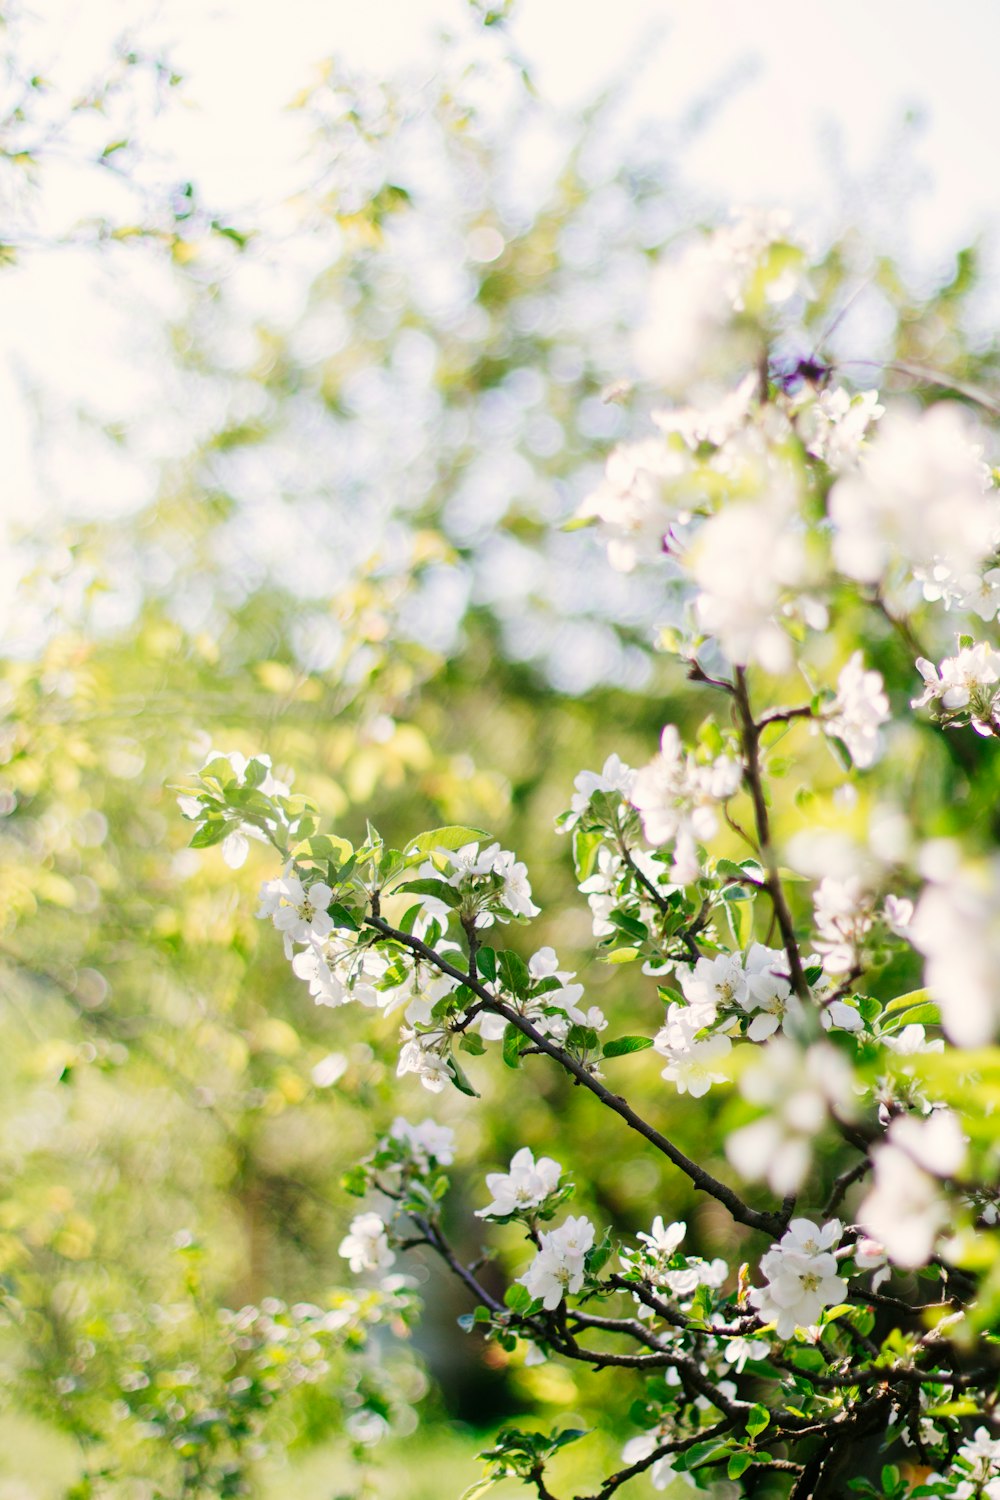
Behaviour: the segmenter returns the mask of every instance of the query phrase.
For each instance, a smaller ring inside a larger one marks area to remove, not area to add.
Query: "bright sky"
[[[583,102],[632,59],[635,87],[627,109],[637,118],[673,116],[714,82],[741,70],[747,79],[689,151],[685,176],[725,201],[822,204],[831,197],[829,141],[833,133],[850,172],[871,173],[908,109],[919,108],[926,122],[912,152],[927,181],[909,227],[909,251],[930,267],[981,227],[997,227],[996,163],[1000,155],[1000,115],[994,103],[996,58],[1000,53],[1000,5],[991,0],[819,0],[525,0],[521,0],[511,32],[545,98],[568,108]],[[436,30],[464,22],[465,0],[268,0],[136,0],[37,0],[52,75],[74,81],[100,71],[114,38],[128,27],[169,44],[173,61],[187,79],[187,107],[165,119],[156,144],[178,180],[195,177],[209,201],[237,209],[256,200],[278,200],[290,190],[302,144],[302,120],[284,107],[330,53],[381,76],[404,64],[434,68]],[[67,404],[76,396],[99,397],[108,413],[156,393],[137,387],[126,335],[90,272],[66,257],[42,255],[0,278],[0,394],[7,485],[0,498],[0,521],[39,515],[53,502],[64,512],[85,504],[86,460],[77,476],[44,472],[32,456],[28,408],[19,392],[17,371],[44,382],[54,371]],[[66,211],[86,211],[71,173],[58,185]]]

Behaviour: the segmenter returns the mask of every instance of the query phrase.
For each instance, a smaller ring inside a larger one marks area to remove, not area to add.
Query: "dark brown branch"
[[[674,1453],[683,1452],[701,1442],[723,1436],[732,1426],[731,1421],[725,1420],[710,1428],[703,1429],[685,1438],[665,1441],[652,1450],[650,1454],[623,1470],[609,1476],[595,1495],[581,1498],[581,1500],[605,1500],[624,1484],[648,1470],[660,1459]]]
[[[866,1174],[872,1164],[866,1157],[844,1171],[835,1179],[832,1185],[830,1194],[822,1210],[824,1220],[830,1217],[838,1206],[849,1188]]]
[[[366,918],[366,924],[433,964],[438,970],[470,988],[483,1003],[483,1008],[501,1016],[531,1041],[534,1047],[557,1062],[584,1087],[681,1170],[699,1191],[706,1192],[726,1207],[734,1219],[750,1228],[775,1236],[781,1227],[779,1213],[753,1209],[732,1189],[701,1167],[634,1111],[624,1098],[614,1094],[595,1078],[586,1066],[540,1032],[529,1020],[508,1004],[500,1000],[478,981],[450,963],[420,939],[395,928],[374,913]]]
[[[744,779],[752,801],[760,854],[766,873],[765,886],[769,894],[789,963],[789,975],[793,988],[801,1000],[809,1001],[810,993],[805,977],[793,922],[770,839],[769,815],[764,792],[760,752],[760,726],[755,722],[750,702],[745,668],[737,668],[734,694],[744,758]]]

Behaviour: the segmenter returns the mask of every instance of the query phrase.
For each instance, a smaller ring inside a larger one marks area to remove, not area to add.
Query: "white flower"
[[[292,967],[297,976],[307,981],[311,994],[318,1004],[336,1008],[352,1000],[351,989],[335,970],[335,964],[353,950],[353,946],[334,938],[322,944],[313,943],[296,953],[292,960]]]
[[[892,1262],[910,1269],[925,1264],[931,1256],[939,1232],[950,1222],[951,1210],[940,1189],[939,1177],[957,1171],[964,1157],[965,1143],[955,1115],[940,1109],[924,1119],[899,1115],[890,1125],[885,1143],[872,1150],[874,1184],[858,1210],[858,1220],[875,1240],[880,1241]]]
[[[856,766],[863,769],[872,766],[878,758],[881,748],[880,727],[889,720],[889,705],[881,675],[875,670],[865,670],[862,652],[854,653],[839,675],[837,696],[824,715],[823,722],[824,731],[843,740]]]
[[[925,1028],[921,1023],[909,1023],[896,1033],[883,1033],[878,1037],[882,1045],[898,1055],[909,1056],[944,1051],[944,1038],[927,1039]]]
[[[571,817],[562,824],[563,832],[573,827],[587,808],[593,796],[599,792],[616,793],[628,800],[636,772],[622,762],[618,754],[612,754],[606,760],[601,772],[581,771],[574,779],[575,792],[571,800]]]
[[[569,1217],[559,1228],[540,1234],[541,1247],[527,1272],[518,1279],[534,1299],[541,1299],[545,1309],[551,1311],[558,1307],[565,1295],[577,1293],[582,1288],[585,1272],[585,1255],[594,1243],[594,1227],[586,1217]]]
[[[858,961],[861,946],[873,923],[873,903],[858,875],[843,878],[825,876],[814,894],[814,909],[815,925],[820,935],[815,948],[823,957],[823,969],[830,975],[848,974]]]
[[[801,1217],[792,1219],[779,1244],[784,1251],[812,1255],[818,1255],[836,1248],[843,1234],[843,1226],[840,1220],[835,1219],[826,1222],[821,1228],[813,1221]]]
[[[648,1251],[654,1255],[666,1257],[672,1255],[686,1234],[686,1225],[683,1221],[675,1222],[665,1226],[662,1216],[658,1215],[653,1222],[650,1233],[639,1232],[636,1238],[648,1245]]]
[[[752,370],[738,385],[713,407],[707,410],[691,407],[667,410],[657,410],[652,413],[652,420],[661,431],[667,434],[677,433],[688,448],[695,452],[705,442],[719,448],[746,424],[760,385],[758,373]]]
[[[533,917],[539,914],[539,908],[532,902],[530,885],[527,876],[527,866],[522,862],[518,862],[515,855],[509,851],[501,851],[494,860],[492,868],[494,873],[499,874],[504,881],[500,899],[514,915]]]
[[[925,658],[917,658],[916,666],[924,680],[924,693],[912,701],[911,706],[917,708],[940,702],[941,709],[949,714],[968,709],[972,725],[979,734],[988,735],[995,733],[993,721],[998,695],[997,684],[1000,679],[1000,655],[984,642],[973,646],[960,648],[956,656],[943,659],[939,668]]]
[[[671,392],[681,390],[702,373],[730,363],[750,353],[747,338],[735,328],[734,314],[748,310],[757,313],[792,296],[801,287],[805,254],[790,242],[788,218],[781,213],[749,213],[707,235],[694,237],[655,270],[650,285],[647,317],[634,338],[634,356],[641,372]]]
[[[847,1292],[847,1283],[837,1275],[837,1260],[832,1250],[839,1242],[843,1228],[838,1220],[831,1221],[821,1228],[809,1220],[796,1219],[780,1242],[766,1253],[761,1262],[761,1270],[768,1280],[764,1288],[751,1290],[750,1300],[764,1322],[776,1321],[777,1336],[782,1339],[792,1338],[797,1328],[807,1329],[816,1325],[824,1308],[842,1300]]]
[[[681,496],[677,491],[679,483],[690,470],[690,457],[680,446],[671,444],[660,438],[646,438],[639,442],[621,444],[613,449],[607,460],[603,482],[585,500],[579,510],[581,518],[597,518],[602,524],[607,541],[608,560],[616,571],[631,572],[639,561],[663,560],[664,554],[664,537],[674,519],[686,517]]]
[[[766,1359],[771,1351],[768,1341],[740,1336],[731,1336],[721,1335],[723,1342],[723,1357],[728,1364],[732,1365],[736,1373],[741,1373],[749,1360],[756,1361]],[[713,1327],[723,1325],[726,1319],[717,1313],[712,1316]]]
[[[692,1042],[686,1050],[674,1050],[666,1043],[662,1030],[654,1041],[654,1048],[669,1061],[660,1074],[665,1080],[674,1082],[679,1094],[689,1093],[693,1098],[702,1097],[714,1083],[729,1081],[729,1072],[722,1062],[731,1051],[732,1044],[729,1036],[715,1035],[701,1041]]]
[[[883,904],[883,911],[886,923],[895,934],[905,936],[914,915],[914,903],[908,898],[901,898],[889,893],[885,898]]]
[[[826,1043],[817,1043],[804,1051],[782,1035],[767,1042],[758,1060],[741,1075],[739,1085],[744,1098],[769,1110],[762,1118],[732,1133],[726,1141],[726,1155],[741,1174],[750,1181],[766,1178],[775,1192],[786,1194],[799,1188],[811,1163],[813,1143],[832,1109],[842,1116],[851,1110],[854,1075],[838,1051]]]
[[[786,1021],[796,1022],[801,1016],[801,1004],[792,993],[790,982],[785,975],[767,971],[749,976],[747,983],[747,992],[742,1003],[747,1012],[757,1012],[747,1031],[747,1037],[752,1041],[762,1041],[784,1027]]]
[[[877,584],[897,558],[918,572],[931,573],[942,563],[947,572],[965,575],[993,553],[997,524],[996,500],[987,492],[988,478],[963,413],[954,405],[940,403],[921,413],[896,408],[881,421],[877,432],[863,454],[857,470],[839,480],[830,493],[828,510],[835,529],[832,553],[837,567],[850,578]]]
[[[884,1245],[871,1237],[862,1235],[857,1239],[854,1249],[854,1259],[859,1271],[875,1271],[871,1283],[872,1290],[877,1290],[880,1285],[890,1277],[891,1272],[887,1262],[887,1253]]]
[[[447,877],[447,883],[457,888],[465,881],[488,874],[493,870],[495,861],[500,851],[499,843],[495,842],[484,849],[477,843],[470,843],[460,847],[457,851],[435,850],[438,858],[445,860],[452,865],[452,871]],[[420,875],[426,874],[432,878],[439,873],[431,863],[421,868]]]
[[[411,1072],[417,1075],[422,1085],[430,1091],[440,1093],[451,1076],[446,1053],[448,1042],[447,1036],[440,1033],[423,1033],[404,1027],[401,1031],[402,1045],[397,1067],[397,1077]]]
[[[987,1044],[995,1036],[1000,1012],[1000,864],[979,868],[970,866],[949,872],[944,870],[923,889],[906,936],[925,957],[925,984],[940,1006],[943,1029],[951,1041],[964,1048]]]
[[[518,1150],[511,1160],[509,1172],[487,1174],[486,1185],[493,1198],[487,1207],[476,1211],[476,1216],[485,1218],[500,1217],[537,1207],[557,1189],[562,1170],[559,1163],[549,1157],[542,1157],[536,1162],[531,1150],[526,1147]]]
[[[270,882],[261,890],[261,914],[269,915],[276,929],[283,934],[286,954],[291,957],[291,944],[320,942],[333,930],[333,922],[327,910],[333,899],[333,891],[325,882],[317,881],[307,888],[298,876],[289,872],[276,882]]]
[[[676,726],[668,725],[662,730],[659,753],[650,764],[636,773],[630,800],[640,813],[647,839],[656,846],[676,838],[674,879],[683,884],[696,878],[699,872],[693,841],[711,838],[717,827],[716,806],[735,794],[741,781],[742,769],[739,763],[724,755],[707,764],[699,764],[692,755],[685,755]]]
[[[348,1235],[343,1238],[339,1247],[339,1254],[349,1261],[352,1272],[359,1273],[366,1270],[383,1270],[395,1262],[395,1254],[389,1247],[384,1223],[377,1214],[369,1212],[356,1216],[352,1219]]]
[[[1000,1468],[1000,1440],[992,1438],[986,1426],[980,1426],[976,1430],[972,1439],[967,1439],[959,1448],[958,1455],[969,1463],[973,1469],[973,1478],[976,1483],[986,1482],[995,1476]]]
[[[554,978],[559,982],[560,988],[547,991],[540,999],[545,1004],[552,1004],[568,1010],[575,1006],[584,993],[584,985],[567,983],[576,976],[571,972],[558,969],[558,958],[553,948],[547,946],[536,951],[528,961],[528,969],[533,979],[537,981]]]
[[[877,389],[851,394],[841,387],[822,390],[798,420],[804,433],[808,451],[828,464],[830,468],[840,471],[850,467],[858,461],[870,424],[884,414],[885,409],[879,402]]]
[[[767,671],[778,674],[788,669],[793,659],[789,637],[779,621],[788,591],[797,592],[806,582],[808,568],[803,531],[796,525],[798,494],[792,476],[771,475],[763,498],[727,505],[703,525],[691,546],[688,564],[699,590],[695,605],[698,622],[705,633],[715,637],[730,662],[743,666],[756,661]]]
[[[993,621],[1000,610],[1000,568],[992,567],[982,574],[974,573],[950,579],[949,591],[943,596],[946,610],[953,604],[957,609],[976,613],[983,621]],[[925,583],[925,597],[931,597],[930,591]]]
[[[390,1131],[391,1136],[406,1143],[415,1163],[421,1171],[427,1171],[432,1160],[442,1166],[450,1165],[454,1159],[455,1141],[454,1132],[448,1127],[440,1125],[432,1119],[426,1119],[419,1125],[412,1124],[402,1117],[398,1117],[393,1121]]]
[[[680,974],[680,985],[690,1007],[697,1014],[699,1027],[714,1023],[718,1007],[729,1009],[744,1002],[747,991],[747,981],[739,953],[721,953],[713,959],[700,957],[692,969],[687,969]]]

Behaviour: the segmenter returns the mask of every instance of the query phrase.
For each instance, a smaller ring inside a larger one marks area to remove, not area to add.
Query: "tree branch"
[[[725,1206],[736,1221],[774,1237],[780,1228],[780,1213],[753,1209],[732,1189],[696,1163],[634,1111],[624,1098],[614,1094],[592,1075],[588,1067],[541,1033],[530,1021],[511,1006],[499,999],[480,982],[447,961],[421,940],[392,926],[373,912],[366,919],[366,924],[433,964],[438,970],[471,989],[483,1003],[483,1008],[501,1016],[531,1041],[536,1049],[552,1058],[582,1086],[678,1167],[699,1191],[707,1193]]]

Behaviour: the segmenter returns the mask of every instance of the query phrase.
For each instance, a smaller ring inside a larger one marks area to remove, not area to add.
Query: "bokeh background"
[[[590,922],[553,824],[579,772],[613,751],[642,764],[667,718],[694,726],[703,711],[651,649],[658,602],[652,581],[612,574],[588,533],[562,531],[617,438],[643,430],[652,392],[623,405],[601,399],[608,383],[628,377],[650,269],[681,233],[746,203],[789,207],[816,248],[828,351],[855,384],[910,389],[902,364],[997,389],[996,112],[991,99],[1000,15],[988,1],[819,5],[522,0],[518,6],[344,0],[81,7],[55,1],[5,7],[0,146],[0,381],[4,466],[0,568],[0,1290],[0,1500],[226,1494],[456,1496],[477,1475],[474,1454],[505,1417],[605,1416],[607,1461],[628,1414],[576,1373],[524,1365],[457,1332],[463,1300],[428,1264],[410,1258],[427,1310],[415,1336],[401,1341],[349,1295],[337,1246],[353,1210],[339,1179],[397,1112],[451,1122],[460,1142],[451,1215],[457,1242],[475,1255],[483,1177],[520,1145],[558,1142],[581,1184],[580,1204],[627,1228],[661,1213],[690,1219],[695,1242],[739,1260],[733,1233],[657,1164],[636,1156],[561,1080],[532,1072],[511,1111],[510,1077],[480,1065],[481,1105],[395,1081],[395,1026],[316,1009],[254,917],[256,886],[274,872],[262,848],[237,872],[216,851],[190,852],[171,788],[215,749],[267,752],[350,838],[370,819],[395,842],[442,822],[482,825],[528,860],[543,918],[511,941],[553,945],[611,1013],[625,1019],[646,1003],[622,972],[592,964]],[[712,1140],[713,1106],[664,1100],[655,1065],[636,1058],[633,1086],[654,1118],[694,1154]],[[873,658],[904,701],[911,665],[890,639],[872,639]],[[336,1348],[314,1338],[299,1304],[344,1311]],[[967,773],[946,742],[921,763],[930,788]],[[250,1395],[225,1399],[237,1364]],[[976,793],[987,810],[997,790],[984,772]],[[236,1327],[225,1310],[262,1310]],[[785,818],[796,817],[792,765]]]

